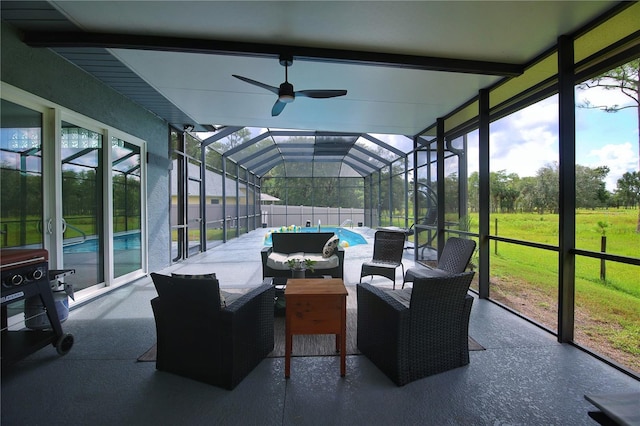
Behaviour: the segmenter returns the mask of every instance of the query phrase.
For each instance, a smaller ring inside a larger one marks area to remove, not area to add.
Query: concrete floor
[[[347,356],[347,377],[339,376],[339,357],[293,357],[291,379],[284,380],[284,358],[267,358],[232,392],[155,370],[155,364],[136,362],[137,358],[155,342],[155,326],[149,301],[157,294],[150,279],[146,278],[123,287],[71,311],[69,318],[63,325],[64,331],[75,335],[75,345],[65,357],[59,357],[53,347],[44,348],[21,361],[2,374],[1,425],[254,425],[596,425],[586,413],[594,408],[584,398],[584,394],[640,391],[639,382],[572,346],[557,343],[555,337],[488,301],[476,300],[471,314],[470,333],[487,350],[470,352],[470,365],[397,387],[364,356]],[[223,288],[238,288],[258,285],[262,279],[258,248],[266,231],[260,229],[161,272],[216,272]],[[345,283],[350,286],[358,283],[361,262],[371,257],[373,231],[361,228],[370,244],[348,248],[345,257]],[[413,252],[407,251],[405,267],[413,266]],[[374,285],[390,286],[390,281],[376,277]]]

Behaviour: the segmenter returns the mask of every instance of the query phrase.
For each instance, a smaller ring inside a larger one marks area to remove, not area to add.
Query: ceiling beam
[[[26,31],[23,36],[23,41],[31,47],[64,48],[114,48],[208,54],[218,54],[257,57],[272,57],[277,59],[282,55],[290,55],[296,60],[365,65],[434,71],[439,71],[511,77],[521,75],[524,71],[524,66],[519,64],[413,55],[337,49],[302,46],[200,39],[159,36],[102,33],[77,31],[71,32],[47,31]]]
[[[245,127],[225,127],[221,129],[216,134],[204,140],[202,143],[203,146],[207,146],[235,132],[244,128]]]

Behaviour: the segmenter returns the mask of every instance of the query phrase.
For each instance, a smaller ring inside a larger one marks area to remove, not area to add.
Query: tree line
[[[558,163],[554,162],[541,167],[534,176],[521,177],[514,173],[508,173],[504,170],[490,173],[490,211],[503,213],[516,212],[558,213],[559,203],[559,170]],[[626,172],[617,182],[617,186],[613,192],[607,190],[605,180],[610,170],[607,166],[591,167],[576,165],[575,177],[576,197],[576,208],[592,209],[606,207],[615,207],[634,208],[640,204],[640,172]],[[478,172],[473,172],[469,177],[469,191],[468,206],[471,212],[477,212],[479,208],[478,192],[479,182]]]

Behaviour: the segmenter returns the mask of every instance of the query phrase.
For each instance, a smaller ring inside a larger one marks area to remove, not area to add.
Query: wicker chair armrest
[[[261,257],[263,264],[266,263],[268,256],[272,253],[273,249],[273,247],[269,246],[265,247],[264,246],[261,250]]]
[[[222,334],[227,339],[233,339],[226,343],[246,342],[259,348],[271,351],[274,343],[273,306],[275,294],[275,288],[269,284],[263,284],[243,295],[220,312],[222,326],[227,332]]]
[[[220,312],[222,333],[221,334],[222,360],[222,369],[230,374],[230,382],[232,387],[245,377],[257,364],[274,349],[274,329],[273,306],[275,290],[271,284],[264,284],[253,289],[239,298]]]
[[[406,361],[406,349],[409,339],[409,325],[410,313],[409,308],[390,296],[384,291],[367,283],[359,283],[357,287],[358,317],[357,324],[357,345],[360,351],[366,356],[396,383],[400,380],[397,376],[397,372]]]

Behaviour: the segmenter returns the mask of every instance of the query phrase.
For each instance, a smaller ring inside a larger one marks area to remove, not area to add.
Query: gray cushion
[[[398,301],[406,307],[409,307],[411,298],[412,291],[411,287],[406,289],[398,290],[382,290],[390,296]]]
[[[451,273],[440,269],[434,268],[429,268],[424,266],[420,266],[416,265],[416,266],[408,269],[405,274],[404,281],[407,282],[411,282],[418,278],[423,278],[440,277],[444,276],[451,275]]]

